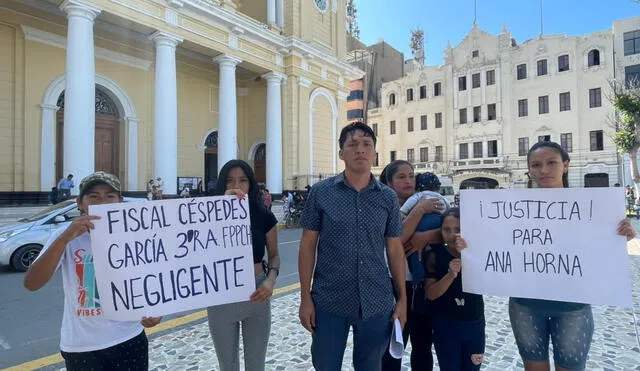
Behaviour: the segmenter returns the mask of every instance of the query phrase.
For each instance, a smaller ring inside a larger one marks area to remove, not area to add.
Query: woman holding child
[[[420,232],[416,231],[424,216],[437,212],[446,205],[441,201],[436,199],[420,199],[404,218],[403,223],[404,233],[402,237],[408,261],[406,283],[408,305],[407,323],[404,328],[403,337],[405,345],[410,337],[412,343],[411,364],[412,370],[433,370],[433,358],[431,350],[432,342],[432,327],[430,315],[426,309],[422,284],[424,277],[424,273],[415,268],[415,264],[409,265],[409,259],[419,260],[423,250],[428,244],[439,240],[440,233],[437,229],[439,224],[430,230]],[[380,181],[390,187],[396,192],[400,205],[402,205],[416,193],[416,179],[413,167],[408,161],[396,160],[387,165],[380,176]],[[401,359],[394,359],[387,350],[383,358],[382,365],[382,370],[401,370]]]

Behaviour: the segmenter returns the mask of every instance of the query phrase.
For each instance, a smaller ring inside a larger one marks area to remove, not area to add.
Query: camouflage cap
[[[79,196],[82,197],[88,190],[97,185],[101,184],[105,184],[112,188],[115,191],[119,193],[121,192],[121,186],[120,182],[117,177],[109,173],[99,171],[94,173],[83,178],[80,184],[79,189]]]

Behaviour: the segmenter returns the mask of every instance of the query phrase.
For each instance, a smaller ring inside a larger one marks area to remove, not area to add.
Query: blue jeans
[[[434,330],[434,343],[439,365],[441,371],[475,371],[480,370],[481,364],[475,364],[472,360],[472,355],[483,355],[485,351],[485,319],[476,320],[476,321],[463,322],[440,316],[434,316],[433,320]]]
[[[556,366],[569,370],[585,370],[587,358],[594,330],[594,324],[591,306],[586,305],[580,309],[567,311],[562,311],[551,308],[524,305],[511,298],[509,302],[509,315],[513,332],[521,357],[526,361],[542,362],[549,360],[549,337],[553,343],[554,359]]]
[[[319,371],[338,371],[342,369],[343,358],[350,327],[353,327],[353,366],[356,371],[381,371],[381,362],[383,355],[389,346],[392,326],[391,313],[364,320],[360,318],[349,318],[337,316],[321,310],[316,307],[316,326],[312,335],[312,341],[311,350],[313,367]]]

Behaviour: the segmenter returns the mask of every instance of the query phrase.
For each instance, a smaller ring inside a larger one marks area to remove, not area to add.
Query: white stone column
[[[284,0],[276,0],[276,23],[280,29],[284,29]]]
[[[488,141],[484,140],[482,142],[482,158],[487,158],[488,156]]]
[[[101,11],[97,8],[76,0],[67,0],[61,4],[60,8],[67,14],[68,22],[66,57],[66,76],[63,138],[64,142],[63,165],[63,175],[73,174],[75,182],[79,184],[80,180],[94,171],[95,163],[95,61],[93,28],[95,19]],[[71,191],[77,195],[77,186]]]
[[[278,194],[282,193],[283,175],[283,164],[282,157],[283,153],[282,142],[282,129],[281,84],[285,76],[275,72],[270,72],[261,77],[267,81],[266,131],[266,186],[271,193]]]
[[[219,64],[219,96],[218,163],[218,172],[229,161],[237,158],[237,107],[236,84],[236,77],[235,75],[236,67],[242,60],[239,58],[226,54],[222,54],[212,59]]]
[[[59,108],[55,105],[41,104],[43,118],[42,122],[41,135],[40,173],[41,191],[49,192],[53,186],[56,186],[58,179],[56,179],[55,171],[56,149],[56,114]]]
[[[277,16],[276,15],[276,0],[267,0],[267,24],[270,25],[275,25],[276,23]]]
[[[154,172],[153,177],[161,177],[164,185],[163,193],[169,195],[177,195],[177,138],[178,134],[177,125],[177,92],[176,61],[175,54],[177,45],[182,42],[181,38],[162,32],[156,32],[149,38],[155,42],[156,49],[155,72],[155,99],[154,116],[155,120],[154,131]]]
[[[127,179],[128,191],[140,191],[143,189],[138,189],[138,119],[127,118],[128,132],[128,146],[127,169]]]

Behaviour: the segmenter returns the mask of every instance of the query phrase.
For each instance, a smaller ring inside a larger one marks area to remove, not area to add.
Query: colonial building
[[[246,159],[255,169],[258,178],[274,193],[293,188],[301,189],[322,174],[337,172],[336,134],[346,120],[347,83],[363,76],[361,71],[346,63],[345,0],[10,0],[0,3],[0,129],[0,191],[6,195],[49,190],[66,174],[74,174],[77,180],[97,169],[118,174],[127,191],[144,191],[149,178],[162,177],[166,194],[177,194],[177,177],[193,177],[207,183],[229,159]]]
[[[383,107],[369,111],[369,122],[379,134],[379,171],[387,163],[395,159],[406,159],[414,163],[419,171],[429,171],[452,176],[457,187],[523,187],[527,180],[526,153],[536,141],[551,140],[560,143],[571,155],[570,182],[572,186],[612,185],[621,181],[619,158],[610,136],[615,130],[612,120],[615,111],[608,99],[610,80],[634,73],[640,64],[640,16],[614,23],[611,29],[576,37],[560,35],[541,35],[518,45],[506,28],[498,35],[491,35],[475,25],[461,43],[454,47],[448,46],[444,53],[444,65],[419,67],[399,80],[383,84],[382,93]]]

